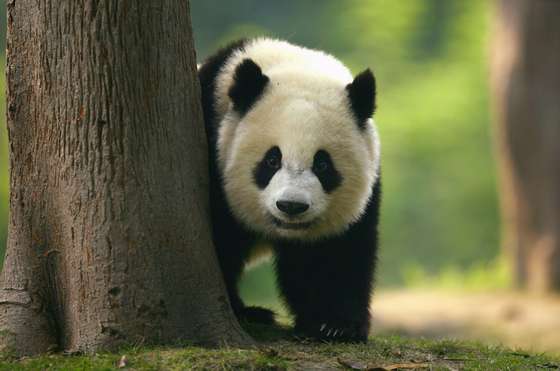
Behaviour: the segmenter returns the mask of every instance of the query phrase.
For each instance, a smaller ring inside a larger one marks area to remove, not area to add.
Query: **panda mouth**
[[[309,228],[313,223],[313,221],[305,222],[286,222],[279,219],[273,216],[272,219],[275,226],[282,229],[293,230],[301,230]]]

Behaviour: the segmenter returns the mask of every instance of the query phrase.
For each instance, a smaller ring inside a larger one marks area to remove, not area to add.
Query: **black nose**
[[[309,205],[305,203],[300,202],[288,201],[277,201],[276,204],[277,208],[286,214],[293,216],[300,214],[306,211],[309,207]]]

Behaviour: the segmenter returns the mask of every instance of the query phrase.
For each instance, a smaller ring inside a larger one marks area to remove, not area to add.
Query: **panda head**
[[[218,152],[227,200],[234,215],[248,228],[272,238],[303,240],[316,240],[341,233],[362,216],[377,178],[379,163],[379,143],[372,117],[375,105],[375,79],[368,69],[352,79],[351,75],[333,78],[332,74],[293,68],[269,69],[265,74],[259,65],[251,59],[244,59],[233,69],[228,91],[230,106],[220,125],[218,140]]]

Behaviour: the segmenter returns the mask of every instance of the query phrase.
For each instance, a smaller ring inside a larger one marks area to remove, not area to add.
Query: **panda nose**
[[[310,206],[306,203],[291,201],[277,201],[276,204],[277,208],[284,213],[289,215],[290,216],[294,216],[302,213],[306,211],[309,207]]]

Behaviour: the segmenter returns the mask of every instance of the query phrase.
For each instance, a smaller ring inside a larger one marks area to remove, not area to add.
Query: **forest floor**
[[[174,347],[126,347],[117,352],[88,355],[67,355],[55,353],[29,358],[0,360],[0,370],[235,370],[368,370],[372,371],[397,370],[560,370],[560,298],[531,296],[507,292],[480,293],[410,290],[380,292],[375,296],[372,309],[374,315],[373,332],[368,344],[321,344],[294,338],[287,328],[251,327],[247,329],[259,342],[257,347],[246,349],[231,348],[207,349],[185,344]]]
[[[560,359],[542,354],[533,354],[501,347],[490,347],[474,343],[461,341],[413,339],[395,336],[373,336],[367,344],[321,344],[298,341],[278,340],[261,342],[259,346],[251,349],[224,348],[220,349],[207,349],[191,346],[147,348],[125,348],[115,353],[101,353],[89,356],[52,354],[38,357],[0,362],[0,370],[192,370],[368,370],[372,371],[403,370],[542,370],[560,369]]]
[[[531,296],[519,293],[503,292],[478,293],[425,290],[398,290],[381,292],[373,298],[372,311],[374,319],[373,334],[397,334],[402,336],[423,337],[434,339],[464,339],[482,341],[489,344],[504,344],[510,347],[526,349],[532,351],[560,354],[560,296]]]

